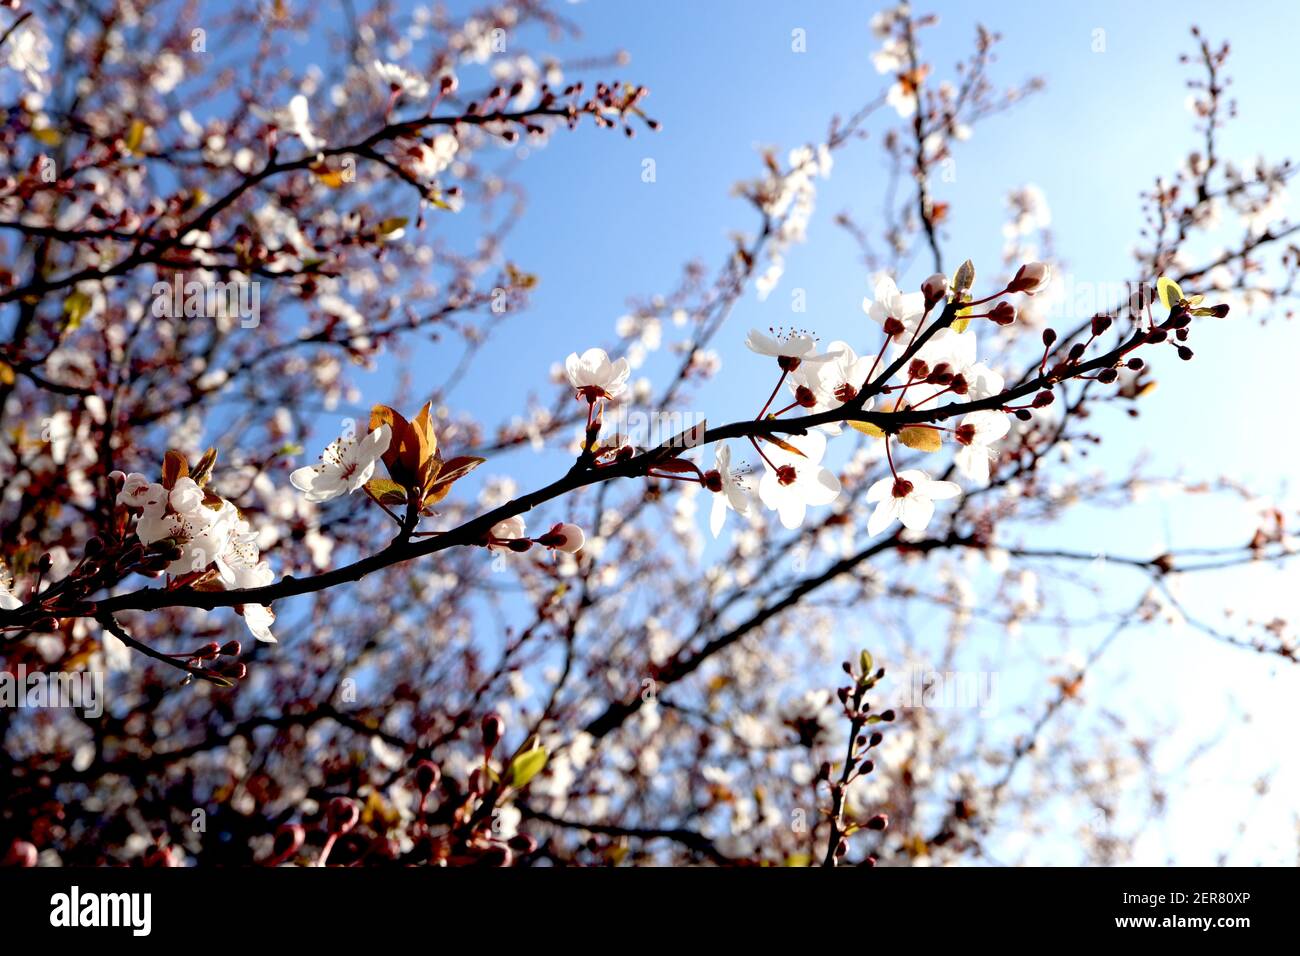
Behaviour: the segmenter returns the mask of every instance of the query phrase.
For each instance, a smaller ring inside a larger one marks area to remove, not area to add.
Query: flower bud
[[[428,794],[439,784],[441,777],[441,771],[437,764],[428,760],[423,760],[417,766],[415,772],[415,782],[418,790],[423,794]]]
[[[996,324],[1000,326],[1008,326],[1014,323],[1016,316],[1016,309],[1010,302],[1004,301],[999,301],[991,310],[989,314],[990,319]]]
[[[509,847],[500,845],[493,845],[486,850],[479,859],[481,865],[496,867],[509,867],[513,861],[513,855]]]
[[[887,814],[880,813],[874,816],[867,821],[866,825],[867,829],[878,831],[882,831],[887,828],[889,822]]]
[[[536,838],[530,835],[521,833],[511,838],[507,844],[513,851],[521,855],[527,855],[533,853],[537,848],[538,844]]]
[[[563,523],[553,526],[549,532],[537,540],[543,546],[568,553],[575,553],[581,549],[585,543],[585,535],[581,528],[573,524]]]
[[[495,747],[502,737],[504,732],[504,722],[500,715],[494,712],[486,715],[482,718],[481,725],[482,740],[485,747],[490,751]]]
[[[1050,268],[1047,264],[1040,262],[1032,262],[1021,266],[1016,275],[1007,289],[1008,292],[1020,292],[1032,295],[1044,289],[1050,280]]]
[[[151,868],[167,868],[180,866],[180,862],[171,846],[156,846],[143,857],[141,865]]]
[[[329,803],[326,816],[329,832],[333,834],[345,834],[352,830],[359,820],[359,811],[355,801],[345,797],[335,797]]]
[[[921,290],[924,298],[925,310],[929,311],[932,307],[947,296],[948,284],[947,276],[941,273],[935,273],[922,282]]]
[[[286,858],[298,852],[305,842],[305,830],[300,824],[287,824],[280,827],[277,831],[273,846],[273,858],[278,861]]]
[[[38,851],[34,844],[27,841],[15,839],[4,857],[0,862],[0,866],[9,867],[20,867],[24,868],[35,867],[38,861]]]

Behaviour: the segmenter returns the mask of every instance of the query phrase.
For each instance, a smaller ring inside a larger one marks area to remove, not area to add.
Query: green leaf
[[[857,431],[875,438],[883,438],[885,435],[884,431],[878,426],[870,422],[854,421],[849,421],[848,424]]]
[[[145,134],[148,128],[146,124],[140,119],[134,119],[131,124],[124,141],[127,150],[133,153],[137,152],[142,143]]]
[[[868,676],[874,671],[874,663],[873,658],[868,650],[863,649],[860,654],[859,664],[863,676]]]
[[[545,767],[548,758],[548,754],[545,748],[539,746],[531,750],[519,754],[512,760],[509,770],[511,787],[518,789],[523,787]]]
[[[1157,291],[1162,305],[1167,309],[1171,309],[1185,298],[1180,286],[1174,280],[1161,276],[1157,281]]]
[[[973,287],[976,276],[975,268],[971,260],[968,259],[958,267],[954,276],[953,286],[959,297]]]
[[[65,316],[64,331],[75,331],[79,326],[92,307],[93,301],[89,295],[83,292],[75,291],[67,297],[63,305],[63,311]]]
[[[383,504],[390,505],[399,505],[404,504],[408,501],[409,493],[403,486],[389,479],[380,477],[369,480],[365,486],[366,490],[376,499]]]

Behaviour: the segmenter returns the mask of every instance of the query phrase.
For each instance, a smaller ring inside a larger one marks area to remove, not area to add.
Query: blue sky
[[[516,412],[532,388],[543,388],[548,366],[573,350],[614,341],[613,325],[632,297],[670,291],[685,261],[699,257],[715,268],[729,250],[731,230],[753,228],[754,216],[729,188],[759,172],[757,146],[790,147],[822,139],[832,113],[848,114],[883,88],[868,56],[878,45],[867,24],[877,6],[846,2],[795,4],[758,0],[678,3],[587,2],[562,7],[584,33],[548,48],[565,61],[626,49],[631,63],[611,73],[649,86],[647,109],[665,128],[630,140],[585,128],[556,138],[516,171],[529,196],[528,212],[507,241],[507,257],[543,278],[527,314],[516,318],[481,361],[493,374],[469,377],[453,398],[488,422]],[[1196,144],[1178,53],[1191,50],[1190,23],[1235,46],[1229,68],[1242,112],[1221,140],[1224,155],[1244,163],[1260,153],[1277,160],[1295,145],[1293,96],[1300,80],[1285,4],[1186,3],[1015,4],[977,5],[985,24],[1005,35],[992,76],[1004,86],[1041,74],[1048,87],[1008,114],[985,121],[956,155],[956,181],[932,183],[935,199],[952,203],[953,223],[944,247],[949,265],[969,256],[992,273],[1000,256],[1006,192],[1029,182],[1042,188],[1051,207],[1055,248],[1079,280],[1116,281],[1131,278],[1131,249],[1141,223],[1139,193],[1179,165]],[[1154,628],[1131,637],[1099,670],[1089,705],[1120,707],[1171,727],[1164,741],[1170,755],[1188,752],[1222,728],[1225,758],[1192,770],[1198,800],[1184,802],[1138,846],[1139,861],[1213,863],[1216,850],[1235,844],[1243,859],[1293,860],[1294,769],[1282,776],[1245,838],[1236,836],[1236,808],[1257,774],[1284,766],[1286,755],[1274,751],[1275,728],[1289,726],[1300,679],[1266,659],[1219,646],[1200,636]],[[1109,447],[1095,462],[1122,470],[1140,451],[1149,454],[1152,470],[1212,478],[1224,470],[1264,492],[1283,493],[1297,461],[1282,414],[1298,338],[1293,324],[1237,318],[1196,330],[1196,362],[1157,365],[1160,387],[1136,422],[1108,415]],[[713,422],[753,413],[751,395],[763,390],[769,366],[749,360],[742,346],[745,329],[791,323],[789,290],[805,289],[809,311],[794,318],[826,339],[864,337],[860,300],[870,287],[853,243],[830,219],[847,207],[869,227],[883,196],[885,169],[875,122],[871,140],[839,153],[832,179],[821,185],[808,244],[790,251],[783,283],[765,303],[749,295],[717,341],[724,372],[697,400]],[[1118,515],[1094,510],[1070,518],[1051,543],[1096,551],[1149,556],[1169,546],[1236,543],[1239,506],[1216,499],[1189,503],[1156,502]],[[1215,576],[1191,602],[1214,610],[1233,594],[1263,617],[1300,613],[1293,590],[1279,572]],[[971,50],[975,4],[933,3],[943,22],[921,34],[926,55],[944,74]],[[1141,581],[1123,571],[1106,571],[1106,604],[1117,608],[1135,598]],[[556,459],[521,456],[502,466],[523,483],[547,478]],[[1222,380],[1241,384],[1250,369],[1259,378],[1245,390],[1255,411],[1246,424]],[[413,356],[435,378],[455,360],[454,354]],[[380,399],[389,387],[383,372],[361,382],[367,401]],[[478,223],[469,210],[446,228],[471,231]],[[807,53],[790,51],[795,28],[806,30]],[[642,162],[655,160],[656,182],[642,181]],[[924,261],[900,282],[919,282],[929,270]],[[662,356],[644,368],[651,376],[667,367]],[[1239,719],[1246,705],[1258,711],[1252,724]],[[1099,30],[1104,30],[1105,52],[1094,52]]]

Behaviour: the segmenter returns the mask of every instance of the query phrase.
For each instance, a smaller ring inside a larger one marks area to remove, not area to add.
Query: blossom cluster
[[[720,441],[711,470],[674,459],[654,461],[648,475],[697,482],[716,495],[708,524],[716,538],[730,509],[743,517],[752,513],[755,497],[790,530],[802,526],[809,508],[830,505],[841,495],[841,480],[824,463],[829,437],[841,434],[842,423],[884,442],[889,474],[869,486],[864,499],[875,507],[866,525],[869,536],[879,535],[897,522],[912,533],[927,529],[939,502],[959,497],[962,486],[921,469],[895,467],[894,442],[920,453],[938,452],[947,441],[954,445],[953,468],[972,485],[987,485],[999,443],[1010,434],[1013,416],[1026,421],[1053,401],[1052,385],[1059,379],[1086,374],[1076,367],[1090,344],[1114,324],[1111,316],[1096,316],[1090,341],[1074,347],[1029,404],[1011,405],[1003,375],[979,358],[973,320],[984,319],[1001,328],[1015,324],[1018,310],[1004,295],[1037,295],[1051,283],[1051,268],[1040,261],[1023,264],[1003,288],[982,298],[973,299],[974,267],[968,260],[950,277],[933,274],[914,292],[903,293],[891,276],[882,276],[861,308],[880,327],[884,340],[875,355],[859,355],[847,341],[833,341],[822,351],[814,334],[798,330],[751,330],[745,343],[752,352],[776,361],[780,374],[776,387],[754,420],[767,424],[796,409],[816,420],[784,438],[773,432],[757,432],[748,438],[766,468],[755,489],[747,473],[733,465],[730,446]],[[630,458],[637,449],[599,447],[602,406],[624,398],[630,363],[595,348],[568,356],[564,370],[577,398],[589,404],[583,454],[599,467]],[[1184,360],[1192,355],[1183,343],[1192,315],[1225,316],[1227,306],[1203,307],[1201,295],[1187,298],[1173,281],[1162,277],[1155,288],[1170,318],[1158,327],[1153,322],[1094,376],[1103,383],[1116,382],[1119,371],[1142,368],[1142,359],[1124,357],[1142,343],[1170,341]],[[784,386],[790,403],[772,410]],[[1044,348],[1050,349],[1056,333],[1044,331]],[[963,413],[952,426],[943,423],[959,411]],[[906,416],[893,426],[889,416]]]
[[[135,515],[134,531],[140,542],[148,547],[165,547],[169,562],[161,570],[197,587],[207,586],[228,589],[252,589],[271,584],[275,576],[268,563],[260,557],[256,534],[230,501],[204,488],[216,455],[208,459],[197,480],[189,474],[183,456],[169,452],[162,481],[152,481],[142,474],[114,472],[111,478],[122,486],[115,501]],[[243,604],[239,609],[250,632],[260,641],[276,642],[270,628],[275,616],[269,607],[259,604]]]

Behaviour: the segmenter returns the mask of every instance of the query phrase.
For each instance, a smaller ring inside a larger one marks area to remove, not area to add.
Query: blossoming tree
[[[991,594],[1006,632],[1063,617],[1036,582],[1095,562],[1049,537],[1063,510],[1080,501],[1132,502],[1148,475],[1096,476],[1070,450],[1103,439],[1088,422],[1096,409],[1149,403],[1153,365],[1177,375],[1200,325],[1285,298],[1297,258],[1276,202],[1292,172],[1285,162],[1240,168],[1219,157],[1227,49],[1192,34],[1199,149],[1151,193],[1130,294],[1063,328],[1048,318],[1059,266],[1032,249],[1044,220],[1041,194],[1013,192],[1007,248],[953,257],[944,245],[950,210],[930,196],[930,175],[987,118],[1039,90],[1038,82],[996,93],[990,31],[949,76],[922,53],[935,19],[899,6],[873,19],[882,86],[819,142],[763,156],[763,175],[736,187],[758,222],[715,273],[692,266],[680,287],[624,318],[604,346],[537,358],[539,399],[506,422],[483,421],[450,395],[493,335],[524,312],[537,280],[510,259],[509,228],[526,210],[512,161],[530,148],[579,149],[587,136],[658,131],[646,88],[614,78],[618,57],[566,67],[531,48],[571,26],[541,0],[503,2],[462,18],[420,8],[407,18],[378,3],[335,25],[289,3],[233,3],[216,10],[145,0],[19,5],[0,26],[8,112],[0,193],[0,531],[0,653],[10,671],[108,674],[105,711],[0,709],[6,794],[0,825],[7,862],[188,864],[857,863],[976,859],[1001,833],[1045,826],[1043,791],[1081,808],[1134,798],[1134,753],[1088,727],[1080,689],[1091,665],[1127,631],[1179,613],[1176,580],[1291,553],[1280,514],[1266,512],[1254,537],[1225,550],[1106,555],[1135,579],[1135,601],[1106,615],[1113,636],[1076,661],[1039,661],[1025,727],[988,737],[969,715],[888,703],[891,680],[921,657],[973,672],[982,653],[962,639]],[[876,127],[895,179],[878,237],[846,213],[836,221],[863,243],[862,314],[853,340],[823,342],[813,329],[752,329],[722,372],[715,349],[742,340],[747,300],[777,287],[788,249],[806,238],[818,182]],[[708,421],[645,445],[619,433],[618,410],[698,407],[693,396],[740,365],[766,378],[746,418]],[[429,341],[460,356],[448,381],[400,382],[383,395],[365,371]],[[1295,660],[1284,628],[1224,631],[1198,621],[1209,637]],[[1190,259],[1192,240],[1228,214],[1248,222],[1244,236],[1207,261]],[[659,382],[632,378],[635,364],[671,336],[677,371]],[[473,214],[485,225],[469,249],[444,240],[440,223]],[[1122,859],[1122,836],[1094,826],[1086,859]],[[305,67],[288,52],[290,37],[306,34],[331,55]],[[550,475],[526,461],[532,450],[564,451],[568,464]],[[875,622],[866,651],[845,623],[865,609]],[[342,434],[314,433],[332,415]]]

